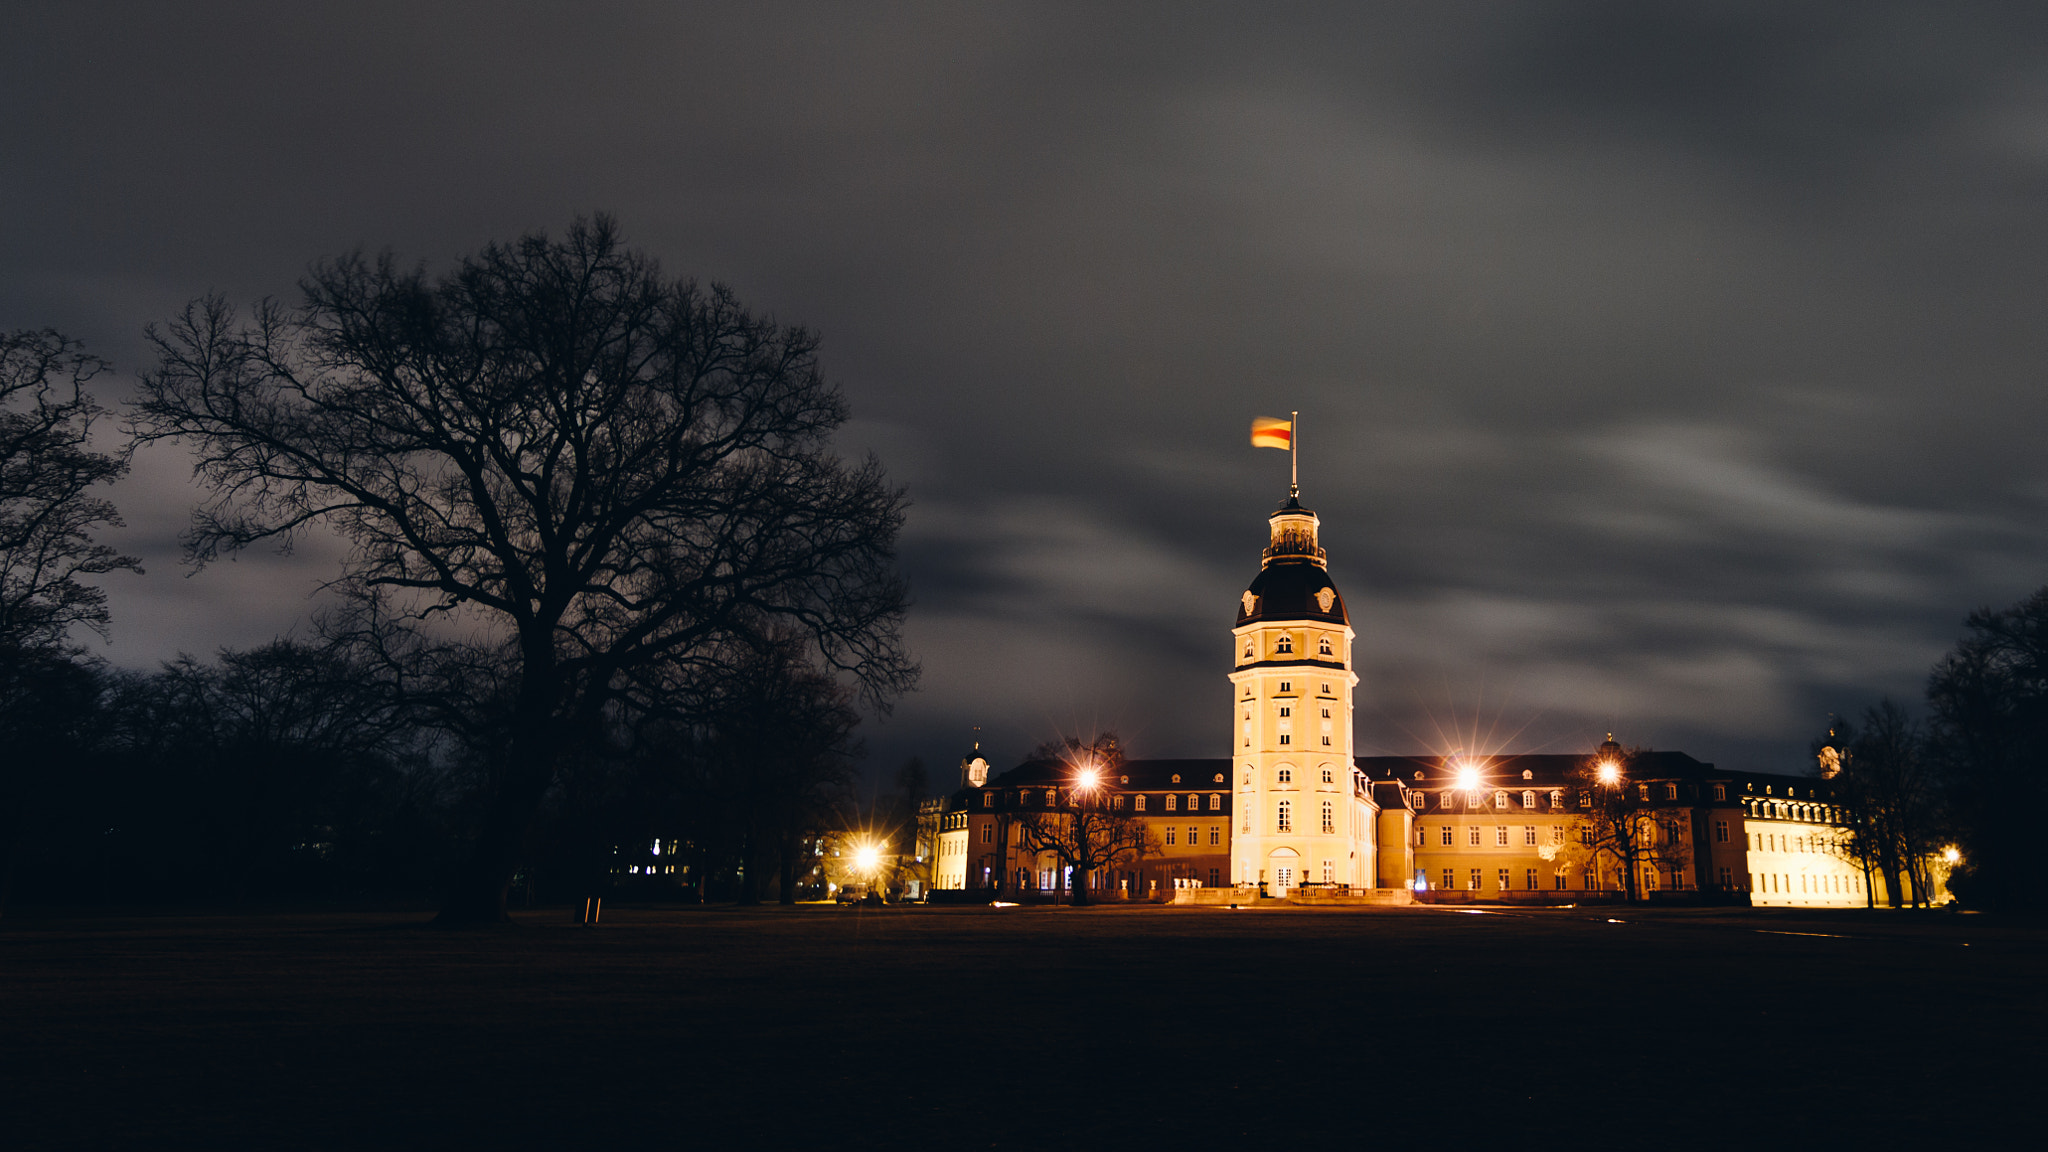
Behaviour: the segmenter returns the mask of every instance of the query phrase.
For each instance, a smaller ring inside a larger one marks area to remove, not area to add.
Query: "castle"
[[[1231,637],[1229,757],[1122,761],[1108,780],[1078,779],[1076,764],[1034,759],[996,776],[978,755],[963,761],[961,787],[944,801],[935,836],[933,889],[971,898],[1051,901],[1083,887],[1092,899],[1163,899],[1204,903],[1278,899],[1296,903],[1569,903],[1637,897],[1760,905],[1862,907],[1882,884],[1844,852],[1845,816],[1820,777],[1722,770],[1679,752],[1627,753],[1611,740],[1582,754],[1356,756],[1353,746],[1355,632],[1328,568],[1317,515],[1292,495],[1269,519],[1270,537],[1258,574],[1240,596]],[[1097,808],[1134,832],[1132,849],[1080,875],[1030,830]]]

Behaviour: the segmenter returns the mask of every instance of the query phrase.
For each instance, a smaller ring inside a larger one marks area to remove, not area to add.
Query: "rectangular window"
[[[1499,869],[1497,875],[1498,883],[1500,891],[1508,891],[1511,887],[1511,877],[1509,869]]]
[[[1481,842],[1481,828],[1475,825],[1468,828],[1468,844],[1471,846],[1479,846]]]
[[[1200,831],[1198,827],[1190,826],[1186,832],[1186,843],[1190,846],[1198,846],[1200,843]]]
[[[1139,811],[1146,811],[1146,797],[1142,794],[1135,797],[1133,803],[1134,810]]]
[[[1164,837],[1164,843],[1170,846],[1177,844],[1176,835],[1176,828],[1169,826],[1165,828]]]
[[[1667,783],[1665,786],[1665,798],[1668,800],[1676,800],[1678,797],[1678,786],[1674,783]]]
[[[1287,717],[1291,716],[1291,706],[1284,704],[1279,706],[1278,714],[1282,717]]]
[[[1582,878],[1582,885],[1584,890],[1589,891],[1595,890],[1595,876],[1593,870],[1589,868],[1583,871]]]
[[[1209,829],[1209,845],[1216,846],[1220,845],[1220,826],[1215,826],[1211,825]]]
[[[1321,737],[1321,744],[1326,747],[1332,746],[1332,738],[1328,734]]]
[[[1561,844],[1565,842],[1565,826],[1551,826],[1551,844]]]
[[[1213,867],[1208,870],[1208,887],[1219,887],[1220,873],[1218,868]]]
[[[1291,735],[1286,733],[1279,734],[1278,743],[1281,745],[1291,745]]]
[[[1727,867],[1721,867],[1719,870],[1719,884],[1722,889],[1729,889],[1731,885],[1731,869]]]
[[[1554,875],[1554,887],[1559,890],[1563,890],[1567,888],[1568,884],[1567,872],[1563,869],[1559,869]]]
[[[1496,846],[1506,847],[1509,842],[1509,835],[1507,826],[1496,826],[1495,831],[1495,840]]]
[[[1453,830],[1451,826],[1442,826],[1440,829],[1440,838],[1442,846],[1451,846],[1453,843]]]
[[[1729,839],[1729,828],[1727,820],[1717,820],[1715,823],[1715,838],[1716,842],[1726,843]]]
[[[1209,799],[1208,810],[1214,812],[1220,812],[1222,805],[1222,798],[1220,794],[1210,794]]]
[[[993,824],[984,824],[981,829],[982,835],[981,839],[983,843],[993,843]]]
[[[1446,868],[1442,870],[1442,888],[1446,890],[1453,890],[1456,888],[1455,877],[1455,873],[1453,869]]]
[[[1477,891],[1483,889],[1483,870],[1475,868],[1470,870],[1470,878],[1472,890]]]
[[[1176,811],[1178,797],[1174,794],[1168,794],[1165,798],[1164,806],[1166,811]]]
[[[1523,830],[1525,846],[1533,846],[1538,843],[1536,826],[1525,826]]]
[[[1287,800],[1280,800],[1277,805],[1276,831],[1284,833],[1291,832],[1291,802]]]
[[[1287,681],[1283,681],[1279,683],[1279,691],[1283,693],[1290,692],[1291,690],[1291,682]]]
[[[1724,801],[1727,799],[1726,792],[1726,786],[1722,784],[1715,784],[1713,787],[1713,796],[1716,801]]]
[[[1330,709],[1327,707],[1321,708],[1321,717],[1324,719],[1331,719],[1331,714]]]
[[[1334,817],[1333,802],[1325,801],[1321,804],[1322,828],[1323,833],[1329,834],[1334,832]]]
[[[1538,889],[1537,871],[1533,868],[1525,869],[1525,889],[1532,891]]]

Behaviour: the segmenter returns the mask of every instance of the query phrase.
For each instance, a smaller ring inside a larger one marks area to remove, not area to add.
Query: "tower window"
[[[1278,691],[1282,693],[1287,693],[1291,692],[1291,681],[1280,681]]]
[[[1323,707],[1321,710],[1321,715],[1323,719],[1331,719],[1331,710],[1327,707]]]
[[[1319,654],[1325,656],[1329,656],[1333,655],[1333,651],[1332,646],[1328,638],[1324,637],[1319,642]]]
[[[1283,767],[1277,770],[1276,777],[1277,782],[1283,784],[1291,783],[1292,778],[1291,773],[1291,769]]]
[[[1332,802],[1324,801],[1321,806],[1322,826],[1323,833],[1329,834],[1334,832],[1334,810]]]
[[[1247,640],[1243,653],[1243,658],[1248,660],[1254,658],[1255,652],[1253,645]]]
[[[1333,770],[1326,766],[1321,769],[1322,783],[1333,783]]]
[[[1288,635],[1281,635],[1276,643],[1275,652],[1282,654],[1291,654],[1294,650],[1292,637]]]
[[[1277,803],[1276,830],[1282,833],[1291,832],[1291,801],[1282,800]]]
[[[1284,733],[1280,734],[1278,742],[1282,745],[1287,745],[1291,744],[1291,735]]]
[[[1279,714],[1282,718],[1291,716],[1291,706],[1286,704],[1279,705]]]
[[[1332,742],[1331,737],[1327,735],[1321,737],[1322,746],[1327,747],[1331,746]]]

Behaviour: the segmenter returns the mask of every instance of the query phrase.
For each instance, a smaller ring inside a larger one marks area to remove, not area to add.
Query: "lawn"
[[[406,911],[124,916],[24,912],[0,923],[0,1094],[8,1149],[208,1144],[217,1147],[922,1148],[1272,1148],[1331,1133],[1348,1146],[1458,1148],[1510,1140],[1547,1146],[1776,1148],[1847,1143],[1976,1142],[2007,1133],[2032,1113],[2043,1074],[2048,932],[2039,923],[1947,914],[1560,910],[1477,914],[1439,909],[712,908],[610,910],[599,928],[576,927],[566,911],[523,913],[513,928],[443,933]]]

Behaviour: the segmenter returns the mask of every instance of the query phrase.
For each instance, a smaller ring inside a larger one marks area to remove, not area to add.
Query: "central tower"
[[[1241,596],[1233,634],[1232,740],[1235,804],[1231,865],[1233,882],[1265,885],[1268,894],[1279,895],[1304,882],[1331,882],[1370,887],[1374,882],[1371,827],[1354,777],[1352,631],[1342,598],[1328,574],[1316,515],[1292,496],[1270,518],[1270,541],[1263,554],[1261,570]]]

